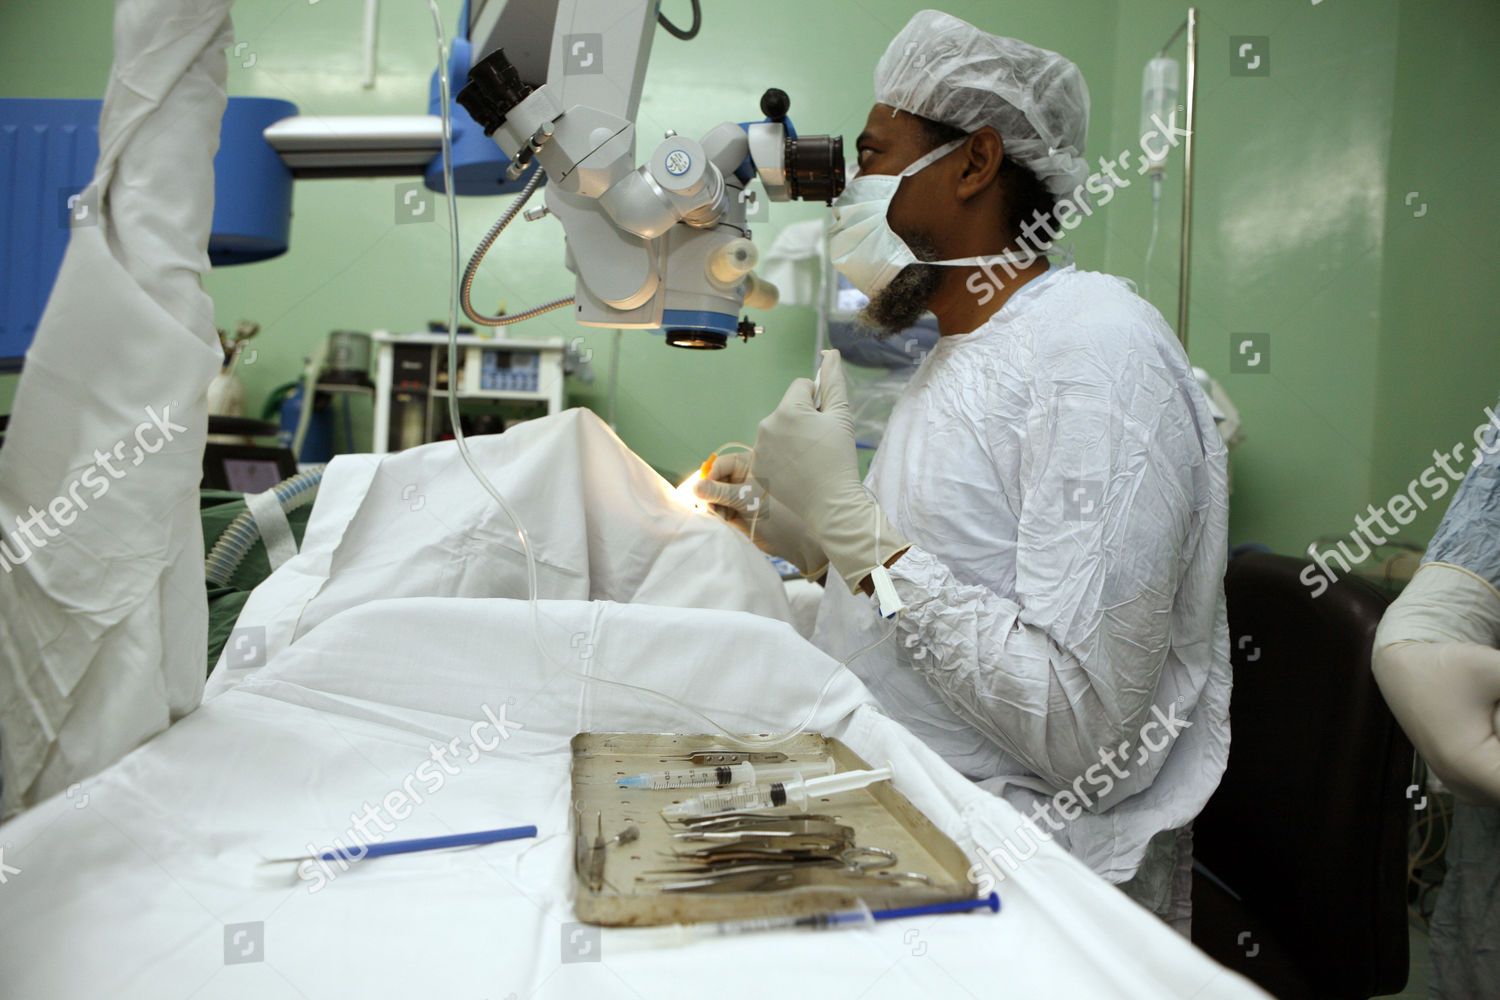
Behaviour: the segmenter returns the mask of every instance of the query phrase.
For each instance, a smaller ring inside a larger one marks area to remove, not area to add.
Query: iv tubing
[[[539,651],[563,672],[587,683],[601,684],[646,695],[668,703],[686,715],[700,721],[735,746],[752,749],[782,746],[803,732],[816,714],[834,681],[852,661],[891,637],[898,627],[894,621],[884,635],[847,657],[830,673],[802,721],[790,732],[775,735],[743,737],[732,733],[711,718],[664,692],[620,681],[581,673],[553,657],[541,636],[536,563],[524,525],[504,497],[474,461],[468,449],[459,418],[457,391],[448,394],[449,412],[455,443],[463,460],[482,488],[497,502],[513,526],[526,559],[528,595],[533,638]],[[446,201],[450,227],[450,259],[448,324],[450,380],[457,377],[457,331],[460,294],[460,252],[457,205],[452,168],[450,95],[447,42],[436,0],[427,0],[436,33],[442,126],[442,151]],[[530,193],[526,189],[487,236],[486,249],[512,219]],[[549,303],[517,316],[527,318],[572,302],[572,298]],[[532,192],[540,181],[541,165],[527,186]],[[516,316],[503,317],[504,323],[519,321]],[[471,270],[483,254],[476,254]]]

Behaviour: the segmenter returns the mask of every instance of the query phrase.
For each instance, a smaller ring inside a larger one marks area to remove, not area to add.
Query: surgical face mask
[[[830,255],[835,268],[863,293],[872,298],[887,286],[904,267],[916,263],[950,266],[979,266],[1009,263],[1025,266],[1033,262],[1037,256],[1014,252],[986,256],[934,261],[919,261],[905,242],[890,229],[887,218],[890,205],[903,179],[914,175],[961,146],[966,139],[957,139],[933,150],[915,161],[898,175],[859,175],[851,179],[833,203],[834,222],[828,233]]]

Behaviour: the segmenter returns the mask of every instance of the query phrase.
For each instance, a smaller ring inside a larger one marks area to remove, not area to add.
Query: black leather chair
[[[1406,857],[1412,749],[1382,699],[1369,669],[1373,635],[1389,599],[1360,579],[1340,579],[1319,596],[1300,579],[1307,561],[1266,553],[1250,553],[1230,560],[1225,583],[1234,677],[1229,761],[1221,784],[1194,825],[1193,943],[1280,998],[1362,998],[1403,990],[1408,974]]]

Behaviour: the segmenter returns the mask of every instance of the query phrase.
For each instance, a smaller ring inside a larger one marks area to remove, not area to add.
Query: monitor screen
[[[228,489],[244,493],[256,493],[263,492],[277,485],[284,478],[277,462],[265,459],[233,458],[226,457],[222,462]]]

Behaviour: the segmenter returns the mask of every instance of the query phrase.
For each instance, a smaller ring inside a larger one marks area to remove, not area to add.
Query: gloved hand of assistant
[[[696,482],[693,487],[695,495],[733,526],[745,534],[761,550],[796,565],[807,577],[816,578],[826,572],[829,562],[817,540],[805,524],[784,505],[772,499],[762,487],[751,478],[752,454],[747,451],[720,455],[715,458],[707,477]]]
[[[860,481],[851,413],[840,358],[836,351],[825,351],[819,370],[820,410],[815,403],[815,385],[810,379],[794,380],[778,407],[759,424],[750,477],[770,494],[774,504],[785,507],[808,527],[837,573],[844,578],[851,591],[858,593],[872,570],[885,565],[910,545],[893,527]]]
[[[1500,738],[1496,732],[1500,685],[1500,651],[1468,643],[1403,641],[1380,649],[1374,657],[1374,672],[1385,699],[1414,746],[1441,780],[1460,798],[1500,807]]]
[[[1377,631],[1372,665],[1375,679],[1398,722],[1436,775],[1461,798],[1500,806],[1500,652],[1493,647],[1500,629],[1500,599],[1489,584],[1461,568],[1438,562],[1424,565],[1397,601],[1388,609]]]

